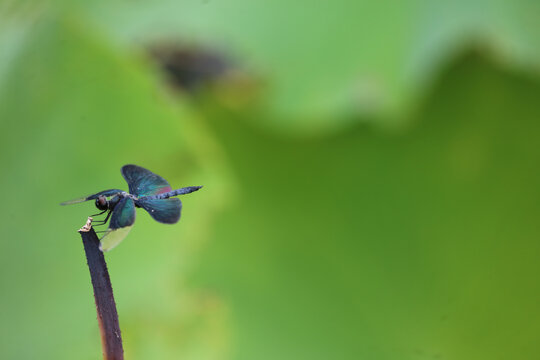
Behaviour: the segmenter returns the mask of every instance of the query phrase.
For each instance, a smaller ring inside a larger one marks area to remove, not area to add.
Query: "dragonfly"
[[[91,216],[98,216],[108,212],[104,220],[94,222],[97,226],[106,224],[110,217],[109,226],[100,240],[100,249],[105,252],[114,248],[127,236],[135,221],[135,208],[143,208],[158,222],[169,224],[173,224],[179,221],[182,207],[181,201],[174,196],[188,194],[198,190],[203,186],[191,186],[173,190],[167,181],[160,176],[140,166],[130,164],[122,167],[121,172],[128,185],[129,192],[117,189],[104,190],[94,194],[61,203],[61,205],[67,205],[79,203],[95,199],[95,205],[101,212]]]

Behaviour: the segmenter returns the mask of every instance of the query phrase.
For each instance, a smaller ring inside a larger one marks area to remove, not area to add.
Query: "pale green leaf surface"
[[[199,295],[184,291],[178,273],[188,268],[195,257],[197,244],[205,240],[206,234],[196,228],[206,228],[228,193],[224,187],[227,171],[214,140],[199,128],[197,117],[182,104],[172,99],[155,80],[144,71],[144,64],[119,55],[89,31],[77,17],[59,18],[51,13],[45,15],[27,29],[27,38],[7,65],[0,87],[0,184],[6,206],[1,207],[2,250],[0,254],[1,317],[0,326],[0,359],[97,359],[101,357],[101,347],[89,274],[78,229],[85,223],[87,215],[98,212],[92,201],[63,207],[58,204],[63,200],[109,188],[128,189],[120,173],[120,166],[135,163],[152,169],[175,185],[202,184],[210,187],[198,196],[184,197],[184,217],[176,227],[158,226],[144,210],[139,211],[136,226],[122,244],[125,252],[109,252],[107,258],[119,310],[127,358],[144,359],[156,333],[174,333],[192,327],[192,322],[204,321],[212,311],[208,307],[191,305],[196,311],[181,312]],[[161,349],[162,359],[183,357],[188,352],[204,352],[217,341],[211,326],[225,326],[218,322],[189,332],[202,335],[197,343],[175,343]],[[136,333],[149,340],[141,350]],[[149,318],[153,324],[143,325]]]
[[[256,2],[244,0],[212,1],[179,1],[164,0],[145,3],[118,1],[95,2],[84,4],[101,30],[113,35],[120,44],[141,45],[153,39],[172,38],[188,44],[204,45],[218,49],[240,61],[240,66],[262,77],[266,84],[260,118],[264,125],[286,130],[318,132],[326,129],[341,128],[360,115],[375,115],[387,125],[396,125],[404,121],[444,65],[465,48],[474,44],[490,50],[494,57],[503,63],[537,72],[540,67],[540,28],[538,24],[539,2],[529,0],[507,1],[423,1],[419,0],[374,2],[347,0],[313,2],[305,0]]]

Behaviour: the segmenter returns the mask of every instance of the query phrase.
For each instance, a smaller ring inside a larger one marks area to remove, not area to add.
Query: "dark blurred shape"
[[[172,84],[189,92],[194,93],[206,85],[210,84],[224,76],[231,67],[229,61],[222,55],[210,50],[194,47],[174,45],[160,45],[151,49],[151,53],[158,62],[162,68],[167,74]]]
[[[251,106],[255,106],[260,98],[260,94],[264,84],[260,77],[236,63],[219,51],[192,45],[184,45],[176,43],[162,43],[150,47],[150,53],[164,72],[168,81],[175,90],[193,95],[211,95],[205,99],[211,99],[214,103],[229,109],[234,109],[244,111]]]

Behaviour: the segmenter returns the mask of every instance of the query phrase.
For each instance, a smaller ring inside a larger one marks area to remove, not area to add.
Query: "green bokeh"
[[[0,359],[98,359],[102,355],[88,272],[77,230],[94,210],[92,203],[60,208],[59,202],[108,188],[127,188],[118,169],[127,162],[144,166],[167,178],[173,186],[205,185],[201,191],[184,197],[183,219],[175,226],[160,225],[139,209],[135,228],[121,245],[106,255],[115,293],[127,359],[259,360],[272,359],[464,359],[537,359],[540,312],[539,172],[540,92],[538,34],[531,18],[536,5],[525,1],[433,6],[419,0],[397,8],[398,4],[366,5],[343,1],[308,8],[308,2],[262,4],[238,1],[176,4],[168,1],[144,4],[93,2],[2,3],[0,16],[0,186],[4,191],[1,211],[2,247],[0,254]],[[251,99],[233,85],[208,89],[195,98],[170,91],[156,65],[145,54],[143,47],[162,35],[222,50],[260,79],[251,85],[256,101],[223,102],[224,90]],[[364,74],[374,81],[357,98],[356,77]]]

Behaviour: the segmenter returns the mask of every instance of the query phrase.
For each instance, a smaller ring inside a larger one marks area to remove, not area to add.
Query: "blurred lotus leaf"
[[[98,359],[101,352],[89,279],[77,230],[95,209],[87,203],[65,209],[58,202],[106,188],[126,188],[118,169],[129,162],[154,170],[176,186],[205,185],[201,191],[184,198],[183,218],[176,226],[164,226],[140,211],[134,229],[120,247],[107,254],[128,359],[245,360],[346,360],[369,359],[398,360],[441,359],[480,360],[538,358],[540,249],[538,219],[540,215],[538,150],[540,108],[538,1],[501,1],[311,2],[187,1],[4,1],[0,6],[0,166],[2,250],[0,254],[0,307],[0,359]],[[174,64],[182,88],[201,89],[199,98],[172,92],[146,50],[164,39],[178,40],[188,49],[201,49],[227,58],[228,64],[200,69],[200,53],[176,52],[159,64]],[[246,80],[244,91],[257,94],[243,103],[227,92],[226,107],[207,94],[204,84],[230,67],[254,75],[256,86]]]
[[[316,132],[329,128],[342,127],[360,115],[376,115],[378,120],[390,125],[402,122],[414,108],[443,66],[464,49],[472,45],[487,49],[502,63],[538,71],[540,64],[540,28],[538,24],[540,2],[527,0],[507,1],[435,1],[399,0],[374,2],[344,0],[315,2],[307,0],[254,2],[246,0],[209,1],[183,1],[161,0],[152,2],[94,1],[83,4],[100,29],[111,34],[122,43],[135,44],[154,39],[171,38],[215,48],[239,60],[245,70],[262,76],[266,85],[261,115],[267,126],[273,126],[279,129]]]

